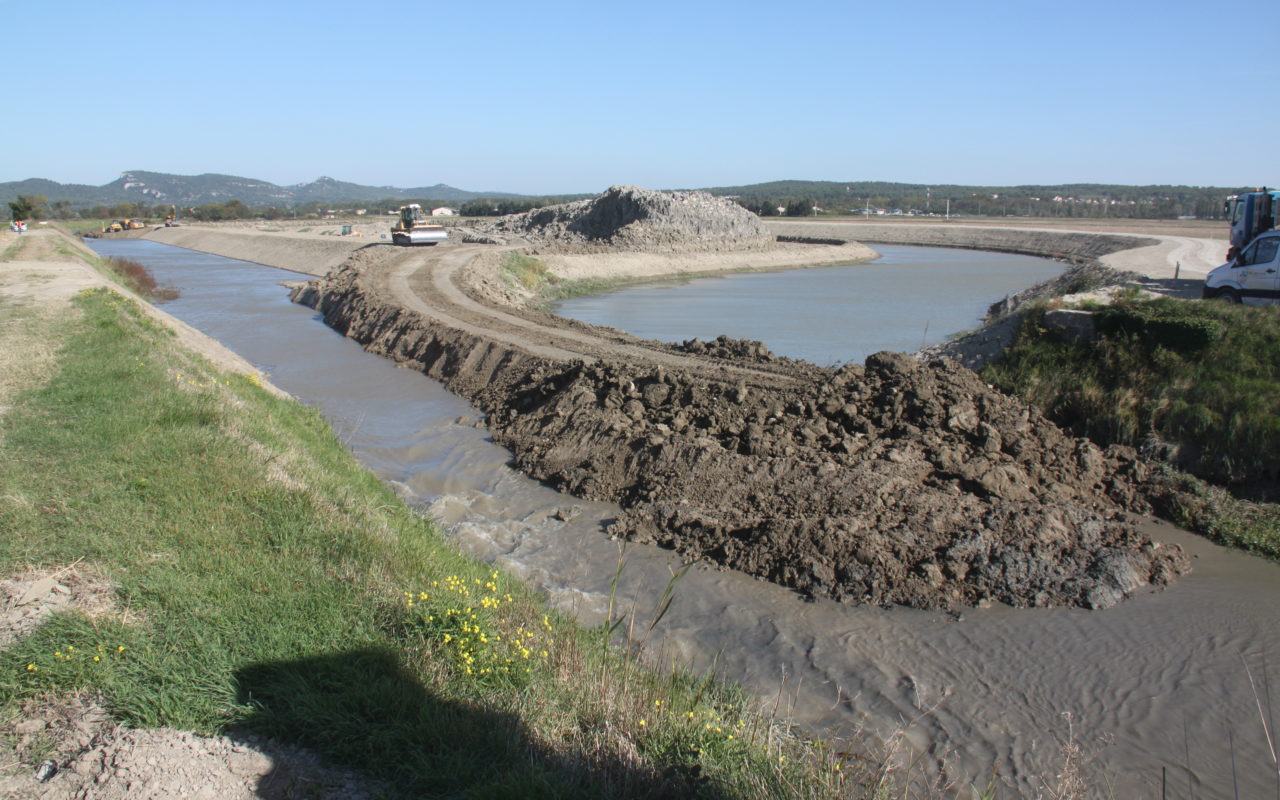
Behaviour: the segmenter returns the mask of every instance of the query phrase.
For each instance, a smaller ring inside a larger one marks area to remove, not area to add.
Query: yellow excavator
[[[432,245],[449,240],[446,228],[428,222],[429,218],[422,210],[420,204],[410,204],[399,208],[399,220],[391,229],[393,243],[401,246],[418,245]]]

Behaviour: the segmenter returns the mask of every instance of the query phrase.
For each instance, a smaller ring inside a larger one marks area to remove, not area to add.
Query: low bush
[[[160,287],[154,277],[144,265],[134,260],[113,257],[106,259],[106,268],[119,278],[121,282],[142,297],[153,300],[167,300],[176,299],[179,295],[178,290],[168,287]]]

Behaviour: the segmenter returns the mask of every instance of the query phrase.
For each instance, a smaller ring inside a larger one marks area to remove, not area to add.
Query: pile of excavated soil
[[[538,246],[593,250],[598,248],[639,252],[712,251],[770,246],[774,240],[756,216],[731,201],[699,191],[663,192],[628,186],[614,186],[594,198],[541,208],[499,219],[487,229],[498,236],[519,236]]]
[[[1018,606],[1110,607],[1141,585],[1166,583],[1189,568],[1182,550],[1153,543],[1138,531],[1123,509],[1142,507],[1133,484],[1144,469],[1132,451],[1114,448],[1104,452],[1084,439],[1072,439],[1030,407],[988,388],[973,372],[947,362],[921,365],[908,355],[882,353],[793,389],[732,386],[644,365],[601,363],[535,370],[510,390],[480,395],[496,440],[512,449],[523,472],[580,497],[618,501],[626,510],[611,533],[676,549],[814,595],[862,602],[936,608],[995,600]],[[722,339],[712,345],[688,342],[687,349],[753,364],[769,357],[760,344]]]

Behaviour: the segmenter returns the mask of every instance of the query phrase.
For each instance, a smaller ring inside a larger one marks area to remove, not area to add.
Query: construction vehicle
[[[424,214],[419,204],[410,204],[399,208],[399,220],[391,229],[393,243],[397,245],[432,245],[449,240],[446,228],[427,222],[430,218]]]
[[[128,230],[136,230],[145,229],[146,225],[140,218],[132,218],[124,221],[124,227]]]
[[[1224,212],[1231,225],[1230,245],[1227,256],[1228,260],[1232,260],[1259,235],[1276,228],[1276,213],[1280,206],[1280,191],[1263,188],[1256,191],[1228,197],[1224,206]]]
[[[104,233],[117,233],[124,230],[124,222],[116,220],[107,225],[104,225],[103,230]]]
[[[180,225],[177,220],[176,205],[171,204],[170,212],[165,219],[165,227],[175,227]]]

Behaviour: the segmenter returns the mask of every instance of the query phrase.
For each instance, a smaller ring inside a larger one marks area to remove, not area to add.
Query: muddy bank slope
[[[1104,450],[1064,434],[1032,408],[988,389],[972,372],[948,363],[919,364],[907,355],[881,354],[837,372],[776,357],[758,343],[724,339],[668,346],[487,303],[464,292],[460,277],[482,248],[443,246],[426,251],[364,250],[324,278],[296,292],[296,298],[318,308],[330,325],[371,349],[436,377],[486,412],[495,440],[514,451],[518,467],[531,476],[580,497],[618,502],[625,510],[610,531],[616,535],[654,542],[817,596],[934,608],[996,600],[1015,605],[1108,607],[1144,584],[1164,584],[1189,567],[1181,550],[1151,541],[1138,530],[1126,512],[1143,508],[1134,488],[1144,469],[1130,450]]]
[[[156,227],[134,236],[197,251],[313,275],[322,275],[343,262],[357,250],[370,245],[368,239],[344,239],[293,233],[252,231],[183,225],[179,227]]]

